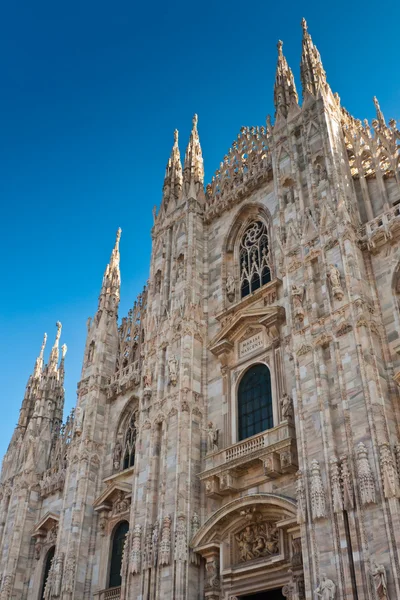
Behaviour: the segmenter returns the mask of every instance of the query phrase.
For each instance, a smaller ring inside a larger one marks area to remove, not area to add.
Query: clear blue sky
[[[4,453],[16,422],[27,379],[46,330],[51,347],[58,318],[63,324],[62,341],[67,343],[66,411],[75,404],[88,316],[95,313],[102,275],[119,225],[122,229],[121,252],[122,294],[120,316],[127,312],[148,276],[153,204],[159,204],[165,167],[173,140],[173,129],[179,128],[181,156],[187,143],[193,112],[197,112],[208,181],[242,125],[265,124],[266,113],[273,113],[273,91],[277,39],[284,40],[284,51],[298,83],[301,48],[301,17],[306,17],[311,35],[320,50],[331,88],[340,94],[344,106],[358,118],[374,117],[373,94],[377,94],[386,117],[400,118],[400,95],[398,41],[386,22],[399,23],[400,4],[363,1],[324,3],[318,1],[275,3],[204,0],[200,3],[84,0],[64,2],[16,0],[2,3],[0,26],[0,141],[1,255],[4,259],[0,300],[0,457]]]

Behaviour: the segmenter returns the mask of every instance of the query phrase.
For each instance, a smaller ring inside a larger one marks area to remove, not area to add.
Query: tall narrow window
[[[129,529],[129,525],[127,521],[122,521],[116,528],[114,532],[112,547],[110,570],[109,585],[110,588],[120,586],[122,582],[121,575],[121,570],[124,546],[126,535]]]
[[[40,598],[43,600],[45,599],[45,590],[46,584],[55,552],[55,547],[53,546],[48,550],[45,561],[45,564],[43,576],[42,589]]]
[[[137,430],[136,427],[136,421],[137,413],[133,412],[128,422],[128,426],[125,434],[123,456],[123,470],[133,466],[135,462],[135,451]]]
[[[269,252],[267,228],[263,222],[259,221],[255,221],[249,225],[241,239],[239,261],[240,259],[240,281],[241,297],[243,298],[261,287],[271,280],[271,273],[269,263]]]
[[[239,385],[238,396],[238,428],[239,440],[242,440],[273,427],[272,393],[270,371],[267,366],[260,364],[256,364],[248,369],[244,375]]]

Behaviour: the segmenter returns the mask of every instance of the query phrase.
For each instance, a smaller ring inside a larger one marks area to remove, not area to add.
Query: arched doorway
[[[273,427],[273,413],[272,398],[271,377],[269,368],[263,364],[255,364],[248,369],[244,374],[240,382],[238,392],[238,440],[243,440]]]
[[[126,521],[122,521],[115,528],[113,536],[111,556],[109,582],[109,588],[120,586],[122,581],[121,576],[121,569],[123,554],[125,539],[129,529],[129,523]]]
[[[48,551],[45,559],[42,586],[40,597],[41,600],[44,600],[45,596],[44,597],[46,584],[55,552],[55,545],[48,550]]]

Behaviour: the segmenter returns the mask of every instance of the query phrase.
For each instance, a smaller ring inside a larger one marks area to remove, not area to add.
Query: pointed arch
[[[112,537],[109,573],[109,583],[108,587],[111,588],[119,587],[122,582],[121,571],[124,547],[126,537],[129,531],[129,525],[128,521],[124,520],[118,522],[113,530]]]

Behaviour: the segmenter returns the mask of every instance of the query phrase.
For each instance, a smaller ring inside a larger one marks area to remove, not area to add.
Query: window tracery
[[[137,412],[135,411],[130,416],[124,438],[123,452],[122,455],[123,456],[122,467],[123,470],[132,467],[135,463],[135,451],[137,432],[137,427],[136,423],[137,419]]]
[[[240,244],[239,254],[240,266],[240,281],[241,299],[263,286],[271,280],[271,273],[269,261],[269,243],[267,227],[262,221],[258,220],[253,222],[248,226],[243,235]]]

